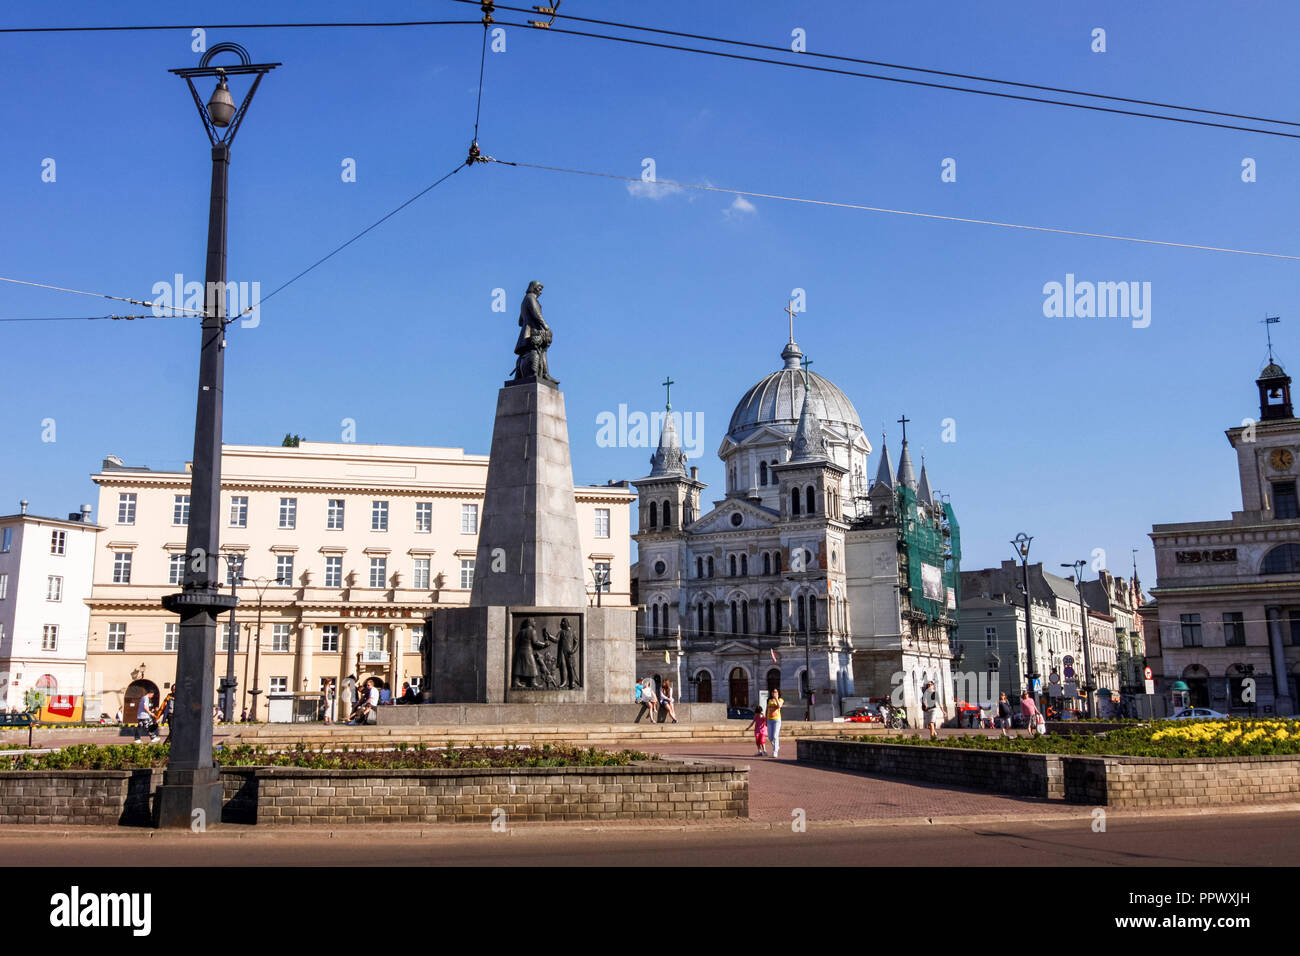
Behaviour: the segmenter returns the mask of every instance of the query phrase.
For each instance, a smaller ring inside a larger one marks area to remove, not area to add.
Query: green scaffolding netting
[[[898,491],[898,513],[900,517],[900,535],[907,562],[909,595],[912,608],[924,614],[931,621],[944,616],[955,618],[960,599],[959,567],[960,563],[960,535],[957,520],[950,504],[945,503],[939,513],[929,513],[920,507],[914,490],[905,486]]]

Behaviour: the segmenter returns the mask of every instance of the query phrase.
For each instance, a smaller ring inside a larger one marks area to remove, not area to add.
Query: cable
[[[118,320],[130,320],[154,318],[189,318],[193,316],[168,315],[162,316],[151,314],[138,314],[134,315],[75,316],[57,317],[24,317],[0,318],[0,322],[10,323],[15,322],[73,321]]]
[[[1300,127],[1300,123],[1245,114],[1226,112],[1141,99],[1000,79],[979,75],[925,68],[868,59],[804,50],[797,55],[817,58],[990,83],[995,84],[1121,102],[1283,125]],[[794,52],[784,47],[726,38],[623,23],[557,12],[552,16],[570,20],[632,30],[789,54]],[[530,14],[530,9],[500,5],[499,9]],[[464,3],[476,3],[480,0],[455,0]]]
[[[476,106],[473,141],[477,142],[478,136],[485,68],[488,33],[488,22],[485,18],[483,25],[483,40],[481,53],[480,72]]]
[[[147,307],[154,308],[155,304],[149,301],[111,295],[50,285],[36,282],[5,277],[0,277],[0,282],[6,282],[40,288],[114,300]],[[202,316],[204,312],[177,306],[167,306],[177,311],[197,316]]]
[[[460,163],[450,171],[362,230],[259,300],[259,305],[264,303],[296,281],[408,206],[464,168],[466,164]],[[227,325],[253,309],[252,305],[227,321]]]
[[[936,214],[851,203],[756,192],[709,185],[684,183],[666,180],[656,180],[654,184],[704,191],[806,204],[884,213],[953,222],[994,226],[1008,228],[1188,249],[1265,257],[1300,262],[1300,256],[1250,250],[1088,232],[1059,228]],[[612,174],[522,162],[499,160],[489,156],[478,161],[632,182],[642,182],[641,177]]]
[[[411,21],[312,22],[221,24],[204,25],[207,30],[242,29],[340,28],[403,27],[451,25],[479,25],[481,20],[417,20]],[[165,25],[90,26],[82,27],[16,27],[0,28],[0,34],[13,33],[119,32],[175,30],[193,31],[194,24]]]

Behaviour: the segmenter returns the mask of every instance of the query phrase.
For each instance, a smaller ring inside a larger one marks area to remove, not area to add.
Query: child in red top
[[[756,756],[767,756],[766,746],[768,738],[767,721],[761,708],[756,708],[752,722],[744,729],[748,730],[752,726],[754,730],[754,735],[757,748]]]

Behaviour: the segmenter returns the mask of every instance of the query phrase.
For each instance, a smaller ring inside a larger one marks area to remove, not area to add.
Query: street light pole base
[[[223,800],[223,791],[219,771],[215,766],[192,770],[164,770],[163,781],[156,792],[153,813],[155,827],[161,829],[190,829],[196,832],[201,832],[220,823]]]

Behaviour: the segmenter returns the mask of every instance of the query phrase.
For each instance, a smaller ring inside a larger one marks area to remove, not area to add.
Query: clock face
[[[1294,455],[1289,450],[1282,448],[1278,448],[1273,450],[1269,458],[1270,463],[1273,469],[1281,471],[1290,469],[1294,461]]]

